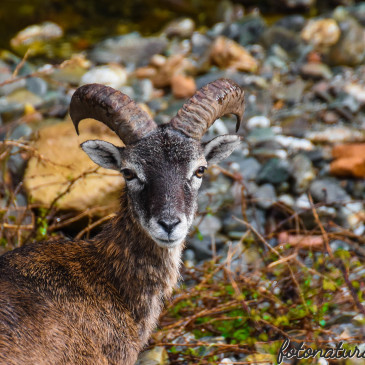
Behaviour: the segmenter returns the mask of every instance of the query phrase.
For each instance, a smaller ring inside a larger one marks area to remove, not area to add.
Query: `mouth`
[[[180,239],[173,240],[171,239],[163,239],[155,237],[153,237],[153,238],[157,244],[161,247],[168,248],[176,247],[178,244],[182,242],[182,240]]]

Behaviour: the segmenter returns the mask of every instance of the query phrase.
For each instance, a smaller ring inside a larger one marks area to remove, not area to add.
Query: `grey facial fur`
[[[135,219],[148,234],[159,246],[170,248],[177,246],[183,242],[193,221],[197,208],[197,194],[202,181],[202,175],[196,173],[199,168],[204,170],[209,163],[215,163],[228,156],[240,144],[240,137],[232,135],[220,136],[203,145],[198,141],[183,134],[168,126],[158,128],[144,138],[123,148],[116,147],[109,143],[100,141],[87,141],[81,146],[93,161],[107,168],[118,169],[124,174],[126,182],[126,193],[130,200]]]

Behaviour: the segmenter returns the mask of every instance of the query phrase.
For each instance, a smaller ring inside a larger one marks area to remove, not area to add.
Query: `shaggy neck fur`
[[[172,290],[178,279],[181,253],[183,245],[173,248],[161,248],[152,240],[135,219],[127,194],[124,193],[121,200],[121,209],[117,217],[110,222],[96,238],[96,247],[104,261],[100,267],[107,279],[117,290],[125,306],[130,312],[138,327],[141,340],[144,344],[155,326],[162,307],[163,300],[171,295]]]

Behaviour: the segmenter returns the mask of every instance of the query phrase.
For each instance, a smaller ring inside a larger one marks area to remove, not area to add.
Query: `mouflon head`
[[[197,207],[197,195],[205,171],[210,164],[216,163],[229,156],[240,143],[240,137],[236,135],[225,135],[219,136],[206,143],[201,143],[201,138],[217,118],[230,113],[237,115],[237,131],[243,116],[244,110],[244,92],[237,84],[227,79],[219,79],[205,86],[186,102],[176,115],[169,123],[159,126],[133,101],[126,95],[110,87],[98,84],[90,84],[78,88],[71,99],[70,114],[77,132],[79,122],[86,118],[94,118],[105,124],[119,136],[126,146],[117,147],[110,143],[99,140],[89,140],[80,145],[93,161],[102,167],[119,171],[123,174],[126,184],[126,192],[135,219],[149,236],[161,247],[172,248],[183,242],[192,223]]]

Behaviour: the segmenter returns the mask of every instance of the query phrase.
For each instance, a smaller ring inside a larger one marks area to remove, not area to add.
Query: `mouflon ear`
[[[205,157],[209,165],[210,164],[215,164],[226,158],[231,155],[232,152],[237,148],[241,141],[241,137],[236,135],[223,135],[215,138],[210,141],[203,144],[204,152]]]
[[[121,148],[117,147],[110,143],[105,141],[99,140],[89,140],[81,144],[81,147],[85,153],[89,156],[91,160],[100,166],[107,169],[111,169],[120,171],[121,165],[121,154],[120,152]]]

